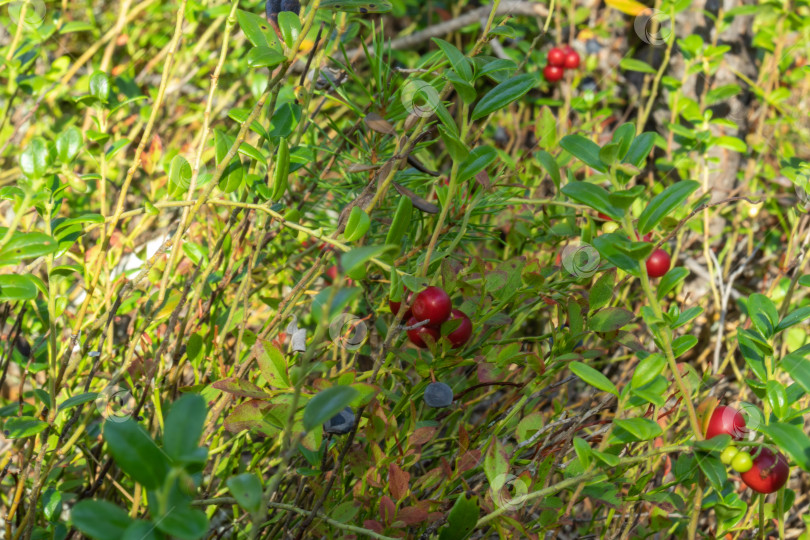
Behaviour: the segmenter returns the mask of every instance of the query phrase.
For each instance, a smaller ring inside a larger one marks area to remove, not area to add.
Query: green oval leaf
[[[634,371],[631,382],[632,388],[640,388],[652,381],[661,373],[666,366],[667,360],[662,354],[654,353],[641,361]]]
[[[633,313],[625,309],[616,307],[610,307],[602,310],[593,315],[588,322],[588,329],[598,332],[609,332],[617,330],[629,323],[635,316]]]
[[[677,286],[682,281],[690,274],[689,270],[683,267],[676,267],[667,272],[661,279],[658,285],[656,295],[659,300],[663,298]]]
[[[109,449],[117,465],[134,480],[148,489],[155,489],[162,486],[170,468],[168,459],[165,453],[159,449],[147,432],[130,418],[122,420],[116,417],[105,421],[103,425],[103,435]]]
[[[497,152],[492,148],[488,146],[478,146],[471,151],[459,168],[457,181],[460,183],[470,179],[490,165],[497,157]]]
[[[810,454],[806,451],[810,446],[810,439],[800,426],[772,421],[769,425],[761,425],[756,429],[766,435],[782,450],[786,452],[803,470],[810,472]]]
[[[34,299],[37,295],[37,287],[32,275],[5,274],[0,276],[0,301],[21,301]]]
[[[598,389],[615,395],[618,397],[619,394],[617,389],[613,383],[605,376],[600,372],[583,363],[575,361],[569,362],[569,367],[572,372],[588,384]]]
[[[71,510],[70,518],[74,527],[89,537],[98,540],[106,540],[123,537],[126,530],[134,522],[125,510],[112,503],[102,500],[82,500],[75,504]]]
[[[343,386],[337,385],[320,392],[309,401],[304,409],[303,420],[303,425],[306,430],[309,431],[316,427],[320,426],[350,404],[357,395],[358,391],[350,386]]]
[[[44,138],[38,136],[33,138],[20,155],[19,162],[22,170],[26,177],[33,179],[43,178],[51,164],[51,158],[47,143]]]
[[[404,196],[400,198],[392,223],[386,236],[386,245],[399,245],[410,227],[410,223],[412,214],[413,204],[409,198]]]
[[[273,67],[282,63],[286,58],[282,53],[268,46],[257,46],[250,50],[247,56],[247,60],[248,66],[252,68],[267,67]]]
[[[561,191],[570,198],[610,217],[617,220],[621,219],[624,214],[624,210],[613,205],[610,200],[609,193],[602,187],[588,182],[578,181],[572,181],[561,188]]]
[[[17,439],[29,437],[37,434],[45,430],[48,426],[47,422],[42,421],[33,417],[24,416],[8,418],[4,426],[5,436],[9,439]]]
[[[179,462],[196,461],[200,456],[198,446],[207,414],[206,401],[198,394],[185,394],[173,403],[165,420],[163,444],[164,450],[171,458]]]
[[[647,234],[665,217],[676,208],[682,206],[686,200],[701,185],[693,180],[687,180],[678,182],[668,187],[663,191],[652,199],[640,216],[638,222],[638,230],[641,235]]]
[[[580,135],[567,135],[560,140],[560,146],[573,156],[582,161],[587,165],[600,172],[606,172],[607,168],[600,158],[600,147],[592,141]],[[622,216],[611,216],[616,218]]]
[[[476,106],[472,115],[472,121],[477,120],[505,107],[518,99],[524,95],[536,85],[536,81],[533,75],[523,74],[511,78],[499,84],[485,95],[481,99]]]

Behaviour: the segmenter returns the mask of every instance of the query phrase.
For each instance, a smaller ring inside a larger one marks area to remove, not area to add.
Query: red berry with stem
[[[745,419],[739,411],[731,407],[725,406],[718,406],[713,412],[709,421],[705,436],[706,440],[720,435],[727,434],[735,440],[739,441],[743,439],[747,432],[746,423]]]
[[[578,53],[572,49],[568,48],[570,49],[565,53],[563,65],[564,69],[575,69],[579,67],[580,63],[580,57]]]
[[[656,278],[664,276],[668,271],[670,269],[671,261],[669,254],[665,251],[661,249],[655,249],[646,261],[646,267],[649,277]]]
[[[558,47],[554,47],[548,51],[547,59],[548,65],[558,67],[562,67],[564,64],[566,56],[564,50]]]
[[[546,80],[551,83],[559,81],[563,76],[563,68],[556,66],[548,65],[543,69],[543,74]]]
[[[401,301],[394,301],[389,298],[388,300],[390,309],[393,315],[396,315],[399,311],[401,305]],[[407,301],[409,306],[412,306],[413,298],[413,292],[408,293],[407,289],[403,286],[404,294],[407,294]],[[409,307],[406,311],[402,318],[403,321],[407,321],[412,315],[412,311],[411,307]]]
[[[598,212],[597,216],[599,217],[597,218],[603,221],[614,221],[610,217],[600,212]]]
[[[471,321],[465,313],[457,309],[453,309],[447,322],[458,319],[461,319],[461,324],[454,330],[447,335],[448,340],[450,341],[454,349],[462,346],[470,339],[472,332],[472,326]]]
[[[758,493],[767,494],[777,491],[784,486],[788,479],[790,470],[787,460],[784,455],[780,452],[775,453],[768,448],[762,447],[758,455],[753,458],[753,466],[746,472],[741,474],[742,481],[750,488]]]
[[[408,338],[415,346],[422,348],[427,348],[428,346],[422,337],[429,336],[434,342],[438,342],[440,335],[440,331],[437,329],[427,325],[412,329],[407,331]],[[407,326],[412,326],[421,322],[412,316],[407,322]]]
[[[452,308],[452,304],[450,298],[444,290],[435,286],[431,286],[422,291],[415,296],[413,303],[411,307],[413,316],[419,321],[429,320],[430,325],[438,328],[450,315]]]

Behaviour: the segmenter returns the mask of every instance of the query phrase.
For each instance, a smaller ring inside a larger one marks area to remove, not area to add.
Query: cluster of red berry
[[[441,287],[430,286],[414,296],[412,292],[407,299],[410,307],[405,313],[403,319],[409,327],[424,321],[429,321],[424,325],[407,331],[409,339],[416,347],[424,348],[428,346],[422,337],[429,336],[434,342],[438,342],[441,335],[440,328],[443,323],[457,319],[461,320],[460,325],[446,336],[453,348],[458,348],[464,345],[470,338],[472,331],[471,321],[467,315],[460,310],[452,308],[452,303],[448,294]],[[401,303],[389,299],[389,306],[393,314],[399,313]]]
[[[547,81],[553,83],[562,79],[565,69],[575,69],[579,67],[580,63],[580,56],[574,49],[568,46],[562,47],[554,47],[549,50],[547,57],[547,64],[543,71],[543,75]]]
[[[780,451],[774,452],[765,446],[761,446],[756,449],[753,457],[748,451],[740,450],[735,445],[729,445],[721,454],[720,458],[723,463],[732,467],[736,472],[740,473],[742,482],[757,493],[768,494],[778,491],[787,482],[790,470],[786,457]],[[725,434],[730,435],[734,441],[741,441],[747,432],[746,422],[742,414],[734,408],[726,406],[718,406],[711,414],[706,430],[706,440]]]

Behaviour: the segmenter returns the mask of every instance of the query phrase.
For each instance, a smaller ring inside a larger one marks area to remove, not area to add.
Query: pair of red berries
[[[554,47],[548,52],[547,59],[547,64],[543,71],[544,76],[547,81],[552,83],[562,79],[565,69],[575,69],[579,67],[580,63],[580,56],[574,49],[568,46],[562,47]]]
[[[409,327],[424,321],[429,321],[426,325],[407,331],[409,339],[412,343],[421,348],[427,348],[427,344],[423,338],[428,335],[434,342],[438,342],[441,335],[440,328],[443,323],[452,320],[461,319],[460,325],[446,336],[453,348],[458,348],[464,345],[470,338],[472,331],[471,321],[467,315],[458,309],[453,309],[451,300],[448,294],[440,287],[432,286],[415,295],[411,294],[408,300],[410,307],[405,313],[403,319]],[[399,313],[401,303],[389,299],[389,306],[393,314]]]
[[[774,452],[766,447],[760,447],[751,460],[745,459],[748,454],[744,452],[735,453],[736,462],[732,460],[735,470],[741,473],[741,480],[750,488],[758,493],[767,494],[775,492],[785,485],[789,476],[789,466],[786,457],[780,452]],[[707,440],[720,435],[727,434],[737,441],[741,441],[747,432],[745,419],[741,413],[732,407],[720,406],[713,411],[708,423],[705,436]]]

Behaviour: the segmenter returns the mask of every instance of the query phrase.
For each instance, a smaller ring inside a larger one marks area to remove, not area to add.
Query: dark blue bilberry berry
[[[340,435],[348,433],[354,428],[355,422],[355,414],[351,408],[352,407],[346,407],[336,415],[326,422],[323,426],[324,432]]]
[[[453,400],[454,395],[452,389],[447,384],[440,382],[433,382],[426,387],[424,394],[424,398],[426,405],[436,408],[442,408],[450,406]]]

